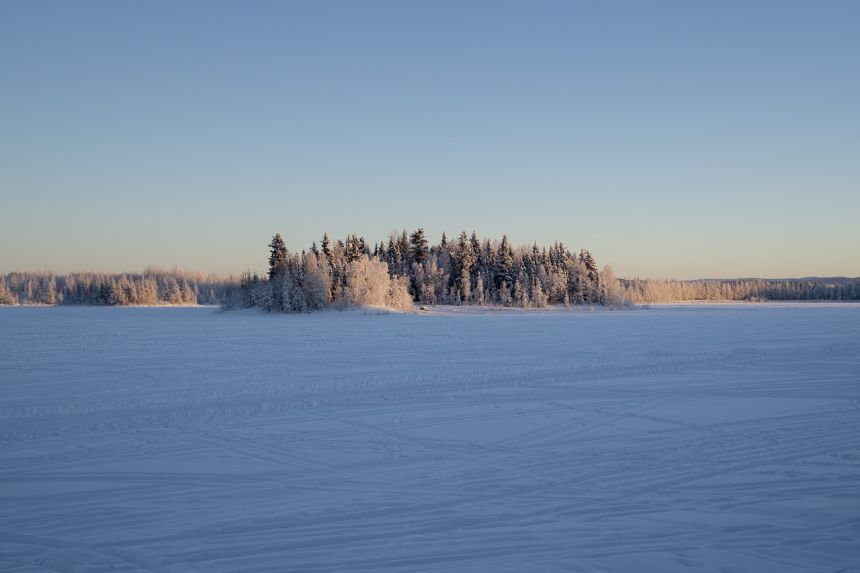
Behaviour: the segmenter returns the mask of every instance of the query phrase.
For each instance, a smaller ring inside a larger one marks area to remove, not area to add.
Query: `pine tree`
[[[600,296],[600,286],[599,275],[596,261],[588,250],[581,250],[579,260],[585,269],[587,281],[583,288],[585,301],[594,303],[599,302]]]
[[[470,242],[472,250],[477,258],[481,250],[481,245],[475,231],[473,230],[470,238]]]
[[[475,288],[473,292],[472,302],[477,305],[483,306],[485,303],[484,281],[481,273],[477,275]]]
[[[4,276],[0,276],[0,305],[9,305],[16,304],[16,298],[13,294],[8,287],[6,278]]]
[[[195,290],[187,280],[183,280],[182,289],[182,300],[183,304],[197,304],[197,296]]]
[[[580,253],[580,260],[585,266],[588,272],[589,280],[596,280],[598,272],[596,262],[588,250],[581,250]]]
[[[392,276],[398,276],[401,272],[401,266],[402,260],[400,251],[398,247],[398,244],[393,237],[389,240],[387,252],[387,261],[389,269],[389,274]]]
[[[362,244],[363,240],[359,238],[354,234],[347,237],[344,248],[344,255],[347,262],[352,262],[358,260],[363,253],[364,248]]]
[[[521,269],[516,279],[515,279],[512,291],[513,304],[521,308],[528,308],[530,305],[530,301],[527,290],[527,280],[525,270]]]
[[[424,264],[427,260],[430,253],[429,244],[425,236],[424,229],[419,227],[415,232],[412,233],[410,240],[410,248],[413,261],[419,264]]]
[[[269,266],[268,275],[270,280],[282,273],[286,269],[288,253],[284,241],[279,233],[274,235],[273,239],[269,245],[270,255],[268,260]]]
[[[270,250],[268,275],[269,281],[266,298],[266,303],[262,305],[268,310],[272,308],[280,309],[283,304],[284,296],[283,285],[284,283],[282,279],[287,272],[288,258],[288,252],[280,234],[276,234],[269,245]]]
[[[56,294],[57,288],[56,281],[54,276],[50,276],[44,288],[42,299],[42,303],[50,305],[55,305],[57,302]]]
[[[464,230],[458,240],[455,263],[455,285],[461,301],[468,303],[471,299],[471,278],[472,268],[475,262],[475,254],[472,248],[472,244]]]
[[[330,242],[329,238],[327,233],[324,233],[321,243],[321,249],[323,254],[329,262],[331,262],[332,254]]]
[[[397,246],[400,256],[400,267],[397,273],[401,276],[408,277],[413,260],[410,245],[409,236],[404,228],[397,242]]]
[[[548,298],[542,285],[538,277],[536,276],[532,279],[531,294],[531,305],[540,308],[548,306]]]
[[[506,235],[504,235],[497,254],[496,263],[496,285],[500,290],[503,285],[512,286],[513,280],[513,254]]]
[[[168,294],[167,302],[173,305],[177,305],[182,303],[182,293],[178,282],[174,278],[171,282],[170,288]]]

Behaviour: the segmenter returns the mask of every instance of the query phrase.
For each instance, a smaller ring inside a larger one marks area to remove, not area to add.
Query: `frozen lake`
[[[362,314],[354,312],[279,317],[201,308],[0,308],[0,571],[637,571],[711,571],[792,572],[860,570],[860,305],[682,305],[612,312]]]

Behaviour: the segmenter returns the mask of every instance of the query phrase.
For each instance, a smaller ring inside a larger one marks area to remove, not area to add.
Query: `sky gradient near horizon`
[[[622,277],[860,276],[860,2],[223,2],[56,2],[11,0],[0,6],[0,270],[137,271],[150,264],[222,273],[264,268],[270,235],[281,231],[292,251],[307,247],[325,231],[336,238],[356,232],[374,243],[397,229],[423,226],[433,242],[464,230],[521,244],[563,242],[573,249],[588,248]]]

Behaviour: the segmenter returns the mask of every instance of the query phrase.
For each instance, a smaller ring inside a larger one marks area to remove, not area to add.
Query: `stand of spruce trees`
[[[619,304],[623,300],[617,283],[608,267],[600,273],[595,259],[586,249],[574,254],[559,242],[549,247],[513,247],[505,236],[501,241],[479,240],[475,233],[462,232],[456,240],[450,241],[443,235],[439,244],[430,246],[423,229],[419,228],[410,234],[405,231],[379,243],[368,245],[364,238],[352,235],[333,243],[325,233],[320,244],[298,253],[290,253],[278,233],[269,245],[269,270],[265,278],[245,272],[226,302],[228,308],[260,307],[270,311],[298,312],[331,307],[366,306],[384,306],[405,309],[413,304],[496,305],[527,308],[579,304]]]

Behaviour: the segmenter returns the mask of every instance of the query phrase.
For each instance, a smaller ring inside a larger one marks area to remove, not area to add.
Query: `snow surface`
[[[676,306],[608,312],[464,312],[442,309],[411,315],[332,312],[288,317],[193,308],[0,308],[0,571],[726,571],[860,571],[860,305]]]

